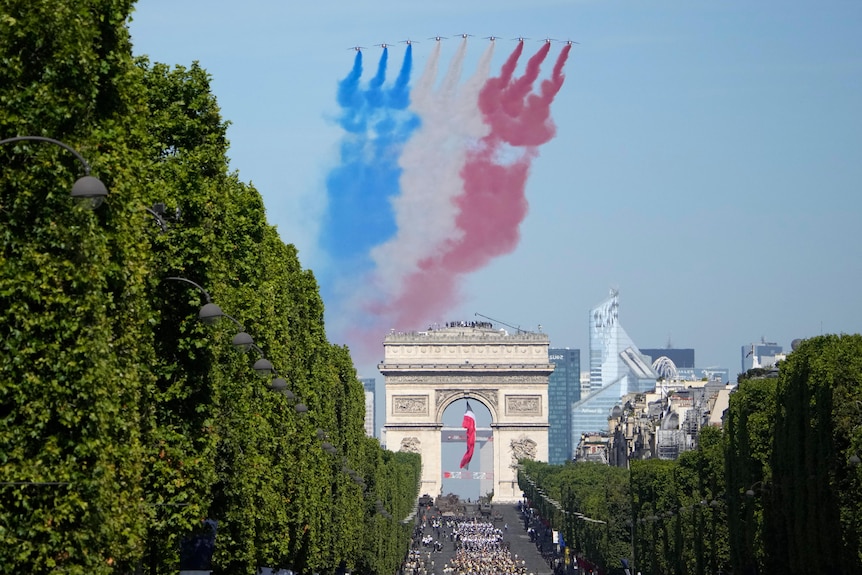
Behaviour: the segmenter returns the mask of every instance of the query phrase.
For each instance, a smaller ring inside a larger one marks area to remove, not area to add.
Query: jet
[[[418,43],[418,41],[414,41],[410,39],[407,39],[400,42],[405,44],[410,45],[414,43]]]
[[[518,38],[513,38],[513,40],[518,40],[516,41],[522,42],[529,39],[530,38],[520,37],[516,37]]]
[[[464,39],[465,39],[470,36],[474,36],[471,34],[466,33],[462,33],[457,35],[461,37]]]
[[[387,48],[391,45],[387,43],[379,43],[381,44],[376,44],[374,45],[385,49]]]
[[[438,41],[438,42],[443,39],[447,39],[447,37],[437,36],[429,38],[430,39]]]
[[[493,42],[497,39],[499,39],[499,36],[487,36],[489,37],[484,37],[484,39],[487,39]]]
[[[559,40],[557,40],[549,37],[542,40],[543,41],[548,44]]]
[[[355,46],[351,48],[348,48],[348,50],[353,50],[357,52],[359,52],[363,49],[367,49],[365,47],[359,46]]]
[[[569,40],[567,40],[565,41],[567,45],[578,44],[580,43],[575,41]]]

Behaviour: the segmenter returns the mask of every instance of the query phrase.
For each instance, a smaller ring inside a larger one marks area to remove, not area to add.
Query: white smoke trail
[[[372,249],[371,256],[376,265],[375,287],[385,303],[402,292],[402,281],[418,269],[417,263],[431,255],[445,240],[457,237],[456,221],[457,209],[452,200],[464,190],[460,172],[466,160],[467,148],[487,134],[489,129],[483,120],[478,108],[479,91],[489,76],[493,47],[491,42],[480,60],[475,73],[459,87],[466,50],[466,39],[460,45],[439,88],[433,91],[439,56],[439,43],[411,96],[413,110],[420,116],[422,124],[405,146],[399,163],[403,169],[400,179],[402,193],[392,201],[398,230],[393,239]]]

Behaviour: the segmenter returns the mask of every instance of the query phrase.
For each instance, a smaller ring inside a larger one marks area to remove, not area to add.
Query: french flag
[[[475,444],[476,424],[475,414],[473,412],[470,407],[469,402],[467,402],[466,411],[463,418],[462,425],[466,430],[467,434],[467,450],[460,463],[460,468],[467,468],[472,458]]]

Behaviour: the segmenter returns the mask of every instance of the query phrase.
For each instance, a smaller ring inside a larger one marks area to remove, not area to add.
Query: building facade
[[[548,388],[548,421],[549,425],[548,434],[548,462],[552,464],[561,464],[572,459],[575,446],[572,442],[572,408],[581,399],[580,370],[580,350],[565,348],[549,348],[549,360],[554,366],[554,370],[549,377]]]
[[[590,393],[573,406],[572,425],[573,443],[576,447],[585,432],[608,432],[608,418],[613,407],[627,394],[650,391],[655,388],[658,377],[648,358],[643,355],[619,323],[619,296],[617,290],[611,290],[609,297],[590,311],[589,319],[590,325],[589,339],[590,343]]]
[[[695,350],[692,348],[653,348],[647,349],[641,348],[641,353],[650,357],[650,364],[662,357],[666,357],[672,361],[676,368],[696,368],[695,357]]]
[[[769,368],[775,366],[777,360],[784,357],[782,346],[776,343],[768,342],[763,340],[759,343],[753,343],[741,346],[741,373],[746,373],[749,369],[758,368]]]
[[[374,437],[376,429],[376,378],[360,378],[360,382],[363,384],[365,401],[365,410],[364,429],[367,436]]]
[[[720,380],[724,382],[729,382],[729,369],[717,366],[705,367],[696,367],[694,349],[690,348],[683,349],[669,348],[643,349],[639,350],[651,360],[653,368],[661,379],[668,381],[709,381]]]

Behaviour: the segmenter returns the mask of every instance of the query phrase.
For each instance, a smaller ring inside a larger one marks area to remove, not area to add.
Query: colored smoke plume
[[[326,178],[329,206],[321,230],[321,243],[330,260],[319,275],[326,304],[328,330],[351,347],[355,362],[378,359],[382,335],[391,328],[408,331],[438,320],[457,304],[462,278],[517,248],[520,227],[529,207],[524,193],[532,162],[542,145],[555,135],[549,109],[564,81],[563,68],[572,46],[564,46],[549,77],[535,90],[541,67],[549,54],[550,44],[546,44],[527,61],[523,75],[514,75],[525,46],[521,41],[505,61],[498,77],[489,77],[494,43],[485,50],[473,75],[461,84],[467,44],[463,41],[437,87],[437,76],[440,65],[440,43],[436,44],[414,90],[409,90],[413,46],[408,45],[402,69],[390,88],[386,87],[387,48],[383,52],[376,74],[362,89],[362,54],[358,52],[351,72],[339,83],[337,100],[342,112],[336,120],[345,133],[340,146],[340,164]]]
[[[545,44],[528,62],[523,77],[512,78],[524,45],[520,43],[502,67],[500,76],[487,81],[479,96],[479,108],[491,131],[467,155],[467,160],[461,172],[464,192],[454,199],[459,212],[455,222],[460,235],[449,240],[438,253],[420,262],[419,271],[406,279],[403,293],[393,306],[396,318],[392,325],[410,327],[433,321],[457,302],[459,282],[464,275],[484,267],[494,258],[514,251],[519,239],[519,227],[527,212],[528,204],[525,195],[526,182],[532,161],[539,153],[538,146],[550,140],[555,134],[555,127],[550,118],[550,106],[563,83],[562,69],[570,51],[568,44],[562,51],[554,67],[551,78],[542,82],[539,93],[531,93],[542,63],[548,55],[550,44]]]
[[[420,124],[418,116],[409,110],[409,80],[412,67],[412,46],[408,46],[399,74],[391,87],[384,87],[388,60],[388,49],[384,49],[375,74],[364,90],[361,86],[362,52],[357,52],[352,70],[338,85],[337,99],[341,112],[337,120],[344,133],[339,149],[339,165],[326,177],[327,205],[321,227],[321,246],[329,259],[322,275],[326,301],[340,301],[357,275],[367,273],[372,267],[370,250],[393,236],[398,228],[390,201],[400,193],[399,181],[402,170],[398,162],[403,146]]]

